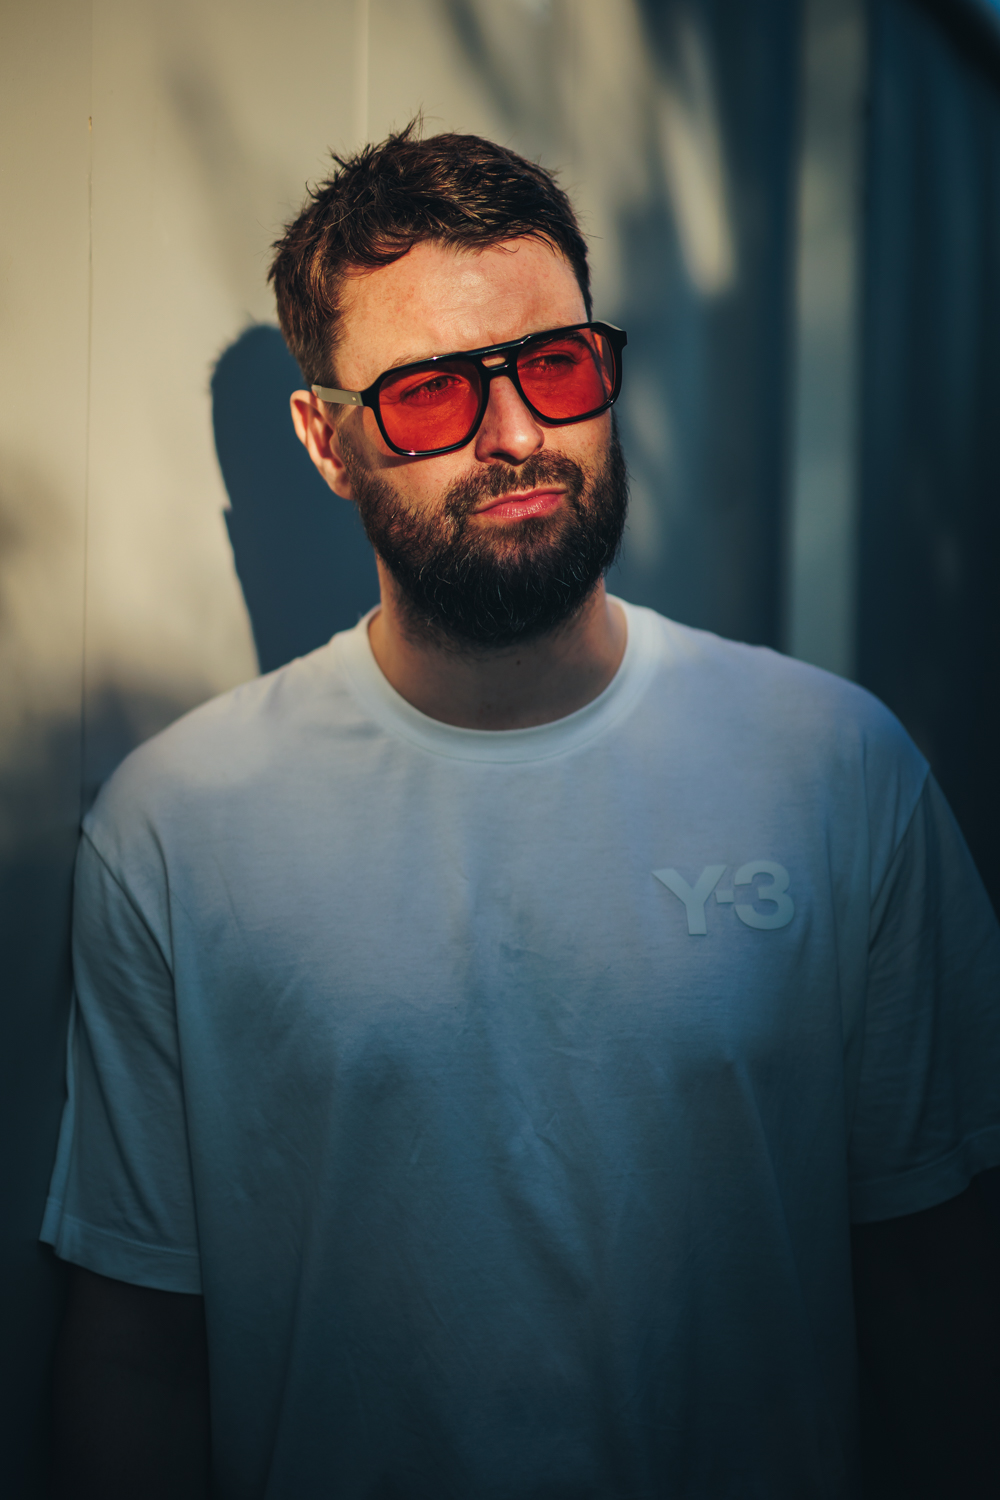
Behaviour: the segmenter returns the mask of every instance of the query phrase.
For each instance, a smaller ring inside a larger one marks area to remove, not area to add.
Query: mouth
[[[562,501],[565,491],[561,488],[540,487],[527,491],[510,493],[489,502],[472,513],[478,516],[485,516],[493,520],[516,520],[543,515],[555,509]]]

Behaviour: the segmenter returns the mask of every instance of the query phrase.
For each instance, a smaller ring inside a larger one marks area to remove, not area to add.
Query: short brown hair
[[[449,246],[484,247],[521,236],[551,241],[568,259],[580,286],[589,319],[592,311],[586,245],[567,195],[558,187],[553,174],[506,148],[474,135],[445,134],[419,139],[419,117],[378,145],[368,145],[349,157],[332,156],[336,169],[327,180],[310,189],[306,206],[275,244],[268,278],[274,284],[279,322],[286,341],[308,383],[335,384],[332,361],[338,338],[339,292],[344,273],[351,267],[378,268],[399,259],[418,241],[437,240]]]

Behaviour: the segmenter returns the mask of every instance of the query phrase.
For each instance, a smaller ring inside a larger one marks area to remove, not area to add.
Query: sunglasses
[[[446,453],[465,446],[479,430],[488,405],[491,381],[499,376],[510,379],[533,417],[550,425],[567,425],[593,418],[610,407],[619,395],[622,377],[621,352],[628,340],[624,331],[604,322],[588,322],[535,334],[479,349],[440,356],[386,370],[364,391],[345,391],[313,384],[312,392],[325,402],[372,408],[381,434],[390,449],[403,456],[422,457]]]

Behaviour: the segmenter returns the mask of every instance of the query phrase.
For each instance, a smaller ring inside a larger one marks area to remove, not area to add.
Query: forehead
[[[347,388],[362,389],[390,366],[440,354],[502,342],[548,328],[584,321],[586,315],[582,295],[571,265],[555,247],[544,241],[516,239],[480,250],[455,249],[434,241],[419,243],[392,265],[347,276],[341,300],[341,336],[336,358],[338,377]]]

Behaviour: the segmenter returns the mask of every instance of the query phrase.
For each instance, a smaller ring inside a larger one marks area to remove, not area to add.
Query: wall
[[[4,1423],[3,1479],[18,1495],[41,1433],[41,1391],[58,1301],[59,1279],[35,1243],[45,1173],[52,1156],[62,1085],[60,1057],[66,1010],[69,874],[79,813],[89,317],[89,76],[79,59],[90,56],[89,12],[70,3],[54,3],[43,11],[5,9],[0,54],[2,241],[0,400],[0,786],[0,931],[3,940],[2,1035],[0,1042],[0,1201],[4,1208],[0,1247],[0,1345],[13,1356],[0,1386]],[[44,57],[54,86],[41,86],[35,59]]]
[[[48,0],[44,6],[4,7],[0,45],[3,175],[2,400],[0,404],[0,788],[4,817],[0,859],[4,960],[1,1199],[8,1206],[0,1284],[8,1357],[3,1376],[6,1493],[37,1494],[44,1446],[45,1388],[61,1271],[36,1240],[62,1097],[62,1042],[68,998],[66,915],[78,817],[126,750],[195,703],[324,640],[374,600],[372,564],[348,507],[325,491],[290,435],[281,408],[297,377],[276,336],[265,274],[269,244],[328,158],[425,111],[428,127],[480,131],[561,169],[592,241],[596,312],[628,328],[627,389],[619,410],[635,491],[625,557],[611,584],[629,597],[726,634],[778,645],[798,619],[793,647],[823,660],[851,589],[853,492],[843,464],[850,423],[830,434],[802,393],[826,358],[822,340],[853,299],[851,155],[829,162],[830,132],[814,114],[805,161],[826,161],[835,196],[796,218],[801,5],[791,0],[288,0],[173,0]],[[825,604],[795,584],[816,514],[814,479],[830,456],[840,467],[841,592]],[[812,90],[839,67],[818,34],[839,27],[857,67],[857,0],[811,0],[805,14]],[[831,229],[847,236],[835,314],[815,310],[828,288],[815,262]],[[853,381],[850,345],[841,344],[832,389],[843,412]],[[849,79],[829,108],[856,110]]]
[[[872,13],[872,111],[867,146],[869,225],[866,252],[862,397],[864,420],[860,451],[859,678],[895,710],[928,757],[959,819],[996,907],[1000,912],[1000,789],[995,772],[995,747],[1000,731],[1000,621],[995,604],[1000,561],[1000,150],[1000,28],[971,8],[945,6],[940,0],[877,0]]]
[[[807,0],[805,11],[800,151],[798,169],[794,341],[795,370],[790,457],[791,469],[785,578],[786,598],[783,645],[790,654],[847,677],[854,676],[857,647],[857,575],[859,504],[857,462],[863,239],[864,108],[868,81],[867,30],[864,0]]]

